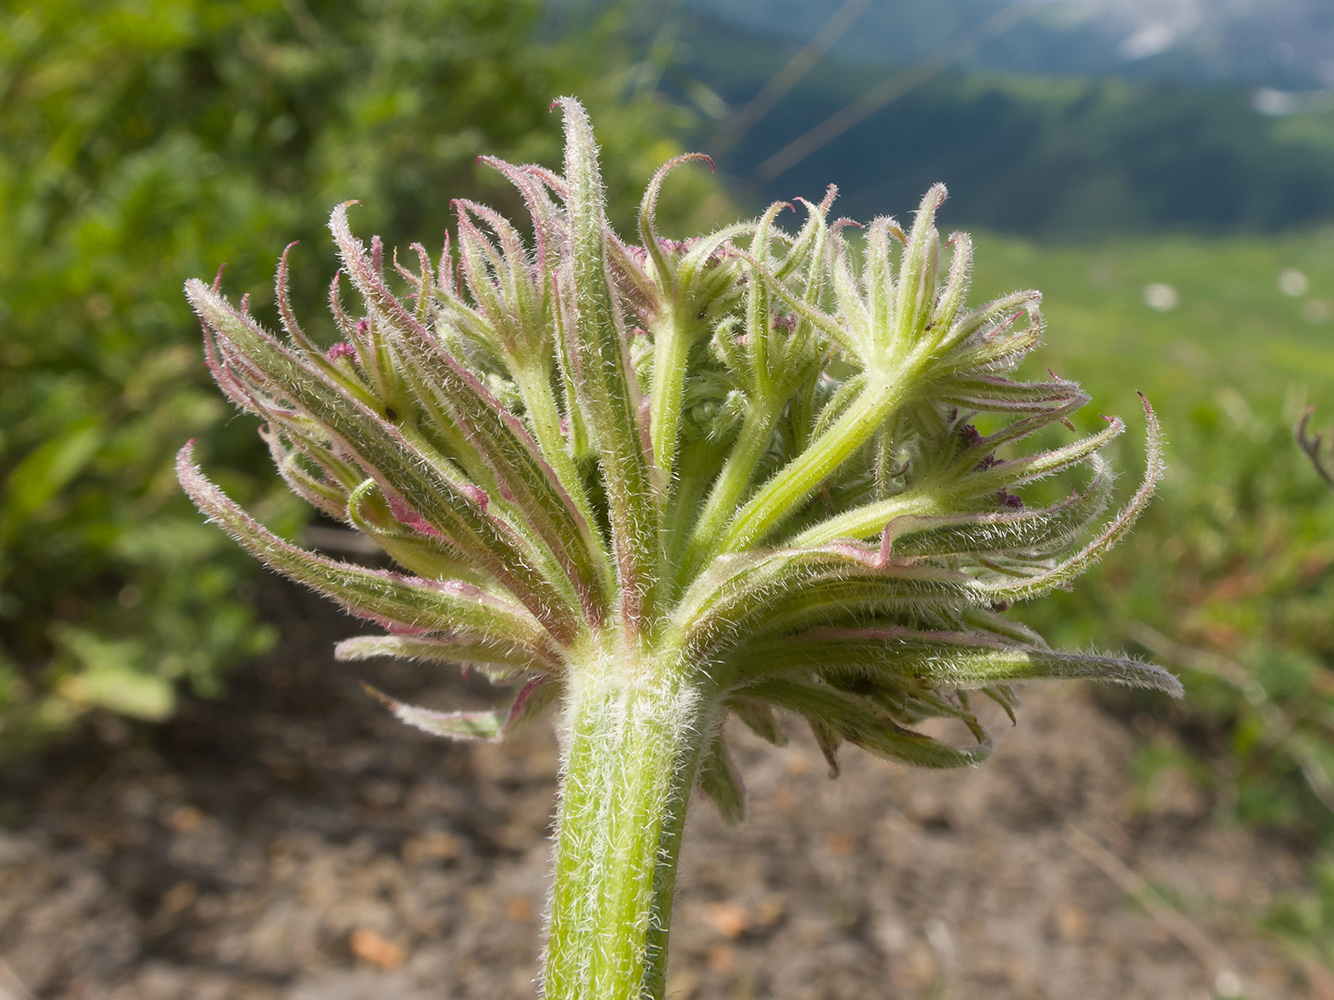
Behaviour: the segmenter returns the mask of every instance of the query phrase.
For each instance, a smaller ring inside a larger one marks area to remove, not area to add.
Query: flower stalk
[[[1065,586],[1126,533],[1149,499],[1162,467],[1156,420],[1146,401],[1148,474],[1126,507],[1108,519],[1112,475],[1102,453],[1124,425],[1026,454],[1023,443],[1061,425],[1088,400],[1072,381],[1019,382],[1008,375],[1037,343],[1043,326],[1037,293],[1020,292],[970,310],[966,303],[973,251],[963,233],[941,242],[934,223],[946,191],[932,187],[907,233],[890,218],[873,219],[857,246],[831,216],[833,187],[792,234],[777,225],[782,203],[755,219],[680,243],[658,235],[655,206],[664,180],[691,157],[670,160],[647,186],[636,246],[609,227],[592,129],[579,103],[566,98],[564,172],[486,161],[517,187],[531,215],[532,239],[487,207],[459,201],[457,238],[435,262],[415,243],[406,263],[352,234],[346,204],[330,220],[342,265],[329,294],[338,339],[324,348],[302,330],[287,301],[287,253],[278,267],[279,336],[203,281],[187,284],[216,382],[242,408],[258,416],[281,476],[315,508],[372,538],[397,566],[391,571],[335,561],[277,538],[209,483],[183,448],[179,479],[201,510],[274,570],[326,594],[386,631],[339,643],[339,660],[392,656],[471,668],[516,691],[508,705],[484,712],[436,712],[377,694],[403,721],[451,739],[502,739],[543,714],[554,715],[563,753],[545,976],[547,1000],[655,1000],[662,997],[677,857],[691,796],[697,789],[733,821],[743,817],[744,796],[725,744],[728,717],[781,745],[783,715],[806,722],[835,771],[841,743],[916,766],[955,767],[983,761],[992,747],[972,704],[981,695],[1014,714],[1017,683],[1087,677],[1180,694],[1176,680],[1158,667],[1118,655],[1057,651],[1001,613],[1005,605]],[[1071,479],[1070,495],[1051,506],[1027,506],[1017,490],[1051,475]],[[931,716],[957,720],[969,737],[962,745],[930,738],[913,727]]]
[[[636,653],[625,651],[594,656],[571,687],[565,708],[562,786],[546,960],[545,995],[549,998],[662,996],[677,861],[689,800],[713,708],[708,685],[685,666],[642,661]]]

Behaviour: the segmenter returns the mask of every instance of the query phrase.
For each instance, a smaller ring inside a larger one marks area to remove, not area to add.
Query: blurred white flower
[[[1144,287],[1143,294],[1143,300],[1146,305],[1155,310],[1162,312],[1173,311],[1179,304],[1179,294],[1174,286],[1164,283],[1152,283]]]
[[[1300,297],[1306,294],[1309,289],[1309,280],[1304,273],[1296,269],[1289,268],[1282,271],[1278,279],[1278,287],[1284,294],[1294,297]]]

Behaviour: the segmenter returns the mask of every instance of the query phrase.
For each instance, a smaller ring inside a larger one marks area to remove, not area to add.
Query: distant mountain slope
[[[1255,112],[1251,89],[1236,84],[1204,86],[1160,81],[1047,77],[979,71],[941,73],[905,93],[794,165],[772,177],[773,155],[903,69],[830,57],[824,59],[719,159],[720,166],[753,201],[819,196],[829,181],[841,186],[840,212],[862,220],[882,212],[908,213],[931,182],[944,179],[952,190],[951,219],[961,224],[1068,238],[1169,228],[1209,232],[1274,230],[1334,220],[1334,112],[1273,117]],[[747,103],[788,59],[796,45],[757,37],[711,19],[695,17],[683,29],[674,79],[684,93],[701,81],[733,111]],[[704,149],[721,147],[716,136],[700,135]]]
[[[1233,81],[1299,91],[1334,87],[1334,2],[1330,0],[1051,0],[1035,15],[982,46],[964,64],[969,67],[1042,74],[1156,76],[1187,80]],[[951,41],[1010,4],[1005,0],[874,0],[870,8],[835,47],[835,54],[860,60],[899,63],[928,59]],[[803,40],[815,35],[842,0],[686,0],[690,7],[706,12],[750,33]]]

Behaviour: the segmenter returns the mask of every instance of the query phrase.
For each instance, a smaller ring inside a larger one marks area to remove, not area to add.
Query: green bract
[[[1162,470],[1156,422],[1148,404],[1149,474],[1126,509],[1104,521],[1112,480],[1100,451],[1123,430],[1120,423],[1055,449],[1024,455],[1014,445],[1066,419],[1087,400],[1074,382],[1014,382],[1005,376],[1039,341],[1038,294],[1020,292],[972,310],[966,304],[972,249],[963,233],[942,244],[933,222],[945,188],[929,190],[907,234],[889,217],[872,221],[858,250],[829,216],[833,195],[803,206],[805,220],[794,236],[777,227],[784,203],[757,219],[679,244],[659,236],[653,219],[659,187],[684,156],[661,167],[643,198],[637,246],[608,228],[593,133],[579,103],[565,98],[565,173],[495,162],[531,211],[532,238],[484,206],[459,201],[457,241],[436,263],[416,244],[410,267],[352,236],[343,205],[330,223],[343,263],[329,298],[344,340],[327,350],[309,340],[287,308],[285,258],[277,276],[282,338],[198,280],[188,285],[217,382],[241,406],[259,416],[282,476],[310,504],[372,537],[404,571],[371,570],[303,551],[268,532],[207,482],[182,451],[180,480],[202,510],[273,569],[323,592],[390,633],[340,643],[340,659],[387,655],[465,664],[519,689],[512,706],[494,713],[440,713],[389,702],[403,720],[453,738],[497,738],[548,707],[557,705],[564,763],[546,975],[548,998],[661,997],[677,850],[691,787],[699,786],[728,817],[741,817],[743,798],[723,737],[728,712],[765,738],[780,743],[774,708],[803,717],[831,762],[843,741],[895,760],[938,768],[980,762],[991,747],[969,701],[976,690],[1013,711],[1013,682],[1084,676],[1179,693],[1177,681],[1158,667],[1112,655],[1058,652],[1001,614],[1004,605],[1068,583],[1128,531]],[[1013,490],[1040,478],[1081,468],[1084,485],[1050,508],[1027,508]],[[940,742],[911,728],[926,717],[959,718],[977,738],[968,748]],[[360,303],[349,313],[340,294],[344,279]]]

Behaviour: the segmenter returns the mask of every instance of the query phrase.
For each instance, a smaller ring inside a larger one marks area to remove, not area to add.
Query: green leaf
[[[530,723],[548,708],[561,694],[561,685],[547,678],[539,678],[526,685],[518,694],[509,709],[496,710],[444,712],[406,704],[388,696],[367,684],[362,685],[366,692],[391,709],[395,716],[405,723],[431,734],[457,740],[495,742],[506,738]]]
[[[750,636],[769,634],[835,618],[896,611],[907,615],[983,601],[974,594],[974,581],[965,574],[943,567],[890,562],[868,547],[848,543],[809,549],[787,549],[721,558],[683,597],[673,618],[683,648],[692,656],[707,658]]]
[[[16,464],[8,474],[4,498],[3,519],[0,523],[0,540],[7,540],[12,533],[22,529],[27,519],[60,493],[92,460],[103,441],[104,429],[91,418],[87,418],[45,441]]]
[[[190,444],[178,456],[177,471],[182,487],[205,515],[232,536],[240,545],[276,572],[329,596],[354,613],[389,626],[410,630],[479,636],[489,640],[507,640],[541,660],[555,656],[552,638],[525,608],[464,582],[427,580],[343,563],[307,552],[275,536],[213,486],[190,461]]]
[[[539,677],[529,682],[517,695],[509,710],[501,735],[508,736],[522,729],[540,717],[554,704],[558,701],[564,690],[564,685],[551,677]]]
[[[870,626],[863,628],[822,628],[749,645],[735,662],[742,676],[757,677],[789,671],[833,670],[856,672],[902,687],[926,687],[964,690],[981,689],[1014,682],[1051,679],[1091,679],[1163,691],[1179,698],[1182,690],[1178,680],[1161,667],[1126,657],[1093,653],[1055,651],[1034,646],[1015,646],[988,636],[958,631],[928,631],[899,627]]]
[[[1075,467],[1089,459],[1124,431],[1124,423],[1118,418],[1108,418],[1108,426],[1102,431],[1085,437],[1068,445],[1030,456],[997,462],[981,470],[971,472],[960,478],[952,491],[959,498],[977,496],[1034,482]],[[973,452],[979,452],[991,442],[988,438],[988,443],[974,447]]]
[[[998,366],[1009,367],[1040,341],[1044,321],[1040,310],[1041,292],[1026,290],[1012,293],[992,301],[958,319],[936,347],[937,351],[949,352],[937,368],[941,372],[974,372]],[[1016,334],[1009,334],[1021,317],[1028,319],[1028,327]]]
[[[722,731],[721,726],[703,752],[698,768],[697,780],[701,790],[714,804],[726,822],[736,824],[745,818],[745,796],[741,782],[734,769]]]
[[[746,696],[766,700],[776,707],[797,713],[814,725],[826,727],[840,738],[882,757],[917,766],[944,768],[974,765],[986,759],[993,749],[989,741],[968,749],[955,748],[897,725],[890,718],[860,699],[817,684],[780,680],[767,680],[744,688]]]
[[[147,670],[144,663],[144,644],[132,641],[109,640],[89,630],[63,623],[53,627],[53,637],[59,646],[79,664],[78,670],[63,677],[58,686],[59,694],[70,701],[86,707],[95,706],[135,718],[158,722],[169,717],[175,708],[176,697],[172,678]]]
[[[985,689],[1002,684],[1035,680],[1087,679],[1161,691],[1179,699],[1185,693],[1178,679],[1158,665],[1127,657],[1084,652],[1067,652],[1031,648],[1027,649],[998,649],[963,652],[949,651],[943,655],[933,655],[925,649],[903,661],[903,666],[921,679],[943,687],[957,689]]]
[[[480,741],[491,742],[499,740],[509,714],[506,710],[488,711],[465,711],[445,712],[414,706],[398,701],[370,686],[363,683],[364,690],[391,710],[398,719],[429,734],[459,741]]]
[[[741,693],[730,695],[726,700],[726,705],[749,729],[762,739],[775,746],[782,747],[787,745],[788,739],[776,722],[771,707],[763,701],[747,698]]]
[[[433,639],[414,636],[389,635],[385,636],[360,636],[338,642],[335,647],[335,658],[340,661],[361,661],[384,656],[431,663],[447,663],[478,670],[495,681],[511,681],[527,671],[541,670],[554,672],[559,669],[558,664],[537,659],[531,651],[515,647],[514,643],[504,640],[455,636],[444,639]]]

